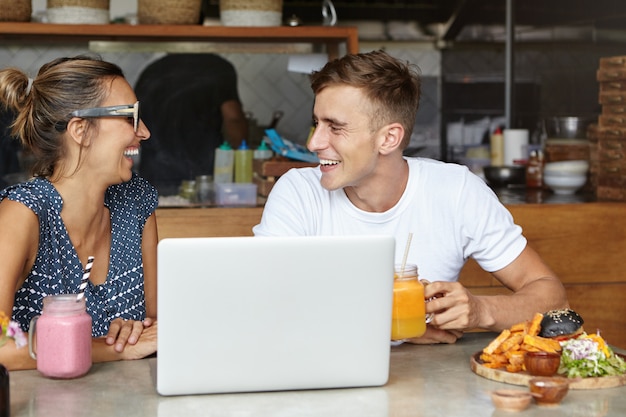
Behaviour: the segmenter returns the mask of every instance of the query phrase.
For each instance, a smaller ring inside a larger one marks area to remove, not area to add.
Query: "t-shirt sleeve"
[[[7,199],[21,203],[32,210],[38,217],[44,209],[43,202],[48,200],[43,198],[41,190],[36,187],[30,182],[19,184],[10,186],[1,191],[0,192],[0,201]]]
[[[134,173],[130,181],[110,187],[109,191],[111,195],[112,204],[121,204],[125,205],[130,204],[134,209],[138,218],[139,225],[143,226],[148,218],[156,209],[158,205],[158,193],[155,187],[142,177]]]
[[[135,186],[137,191],[135,195],[138,207],[138,214],[142,225],[146,221],[149,216],[154,213],[158,205],[158,193],[155,187],[146,180],[138,175],[134,175],[131,181]]]
[[[468,173],[465,178],[466,183],[460,201],[459,208],[462,212],[462,233],[465,237],[464,255],[475,259],[480,266],[487,271],[492,272],[504,268],[519,256],[528,243],[522,232],[522,228],[514,222],[513,216],[509,211],[498,199],[491,189],[487,187],[481,179]]]

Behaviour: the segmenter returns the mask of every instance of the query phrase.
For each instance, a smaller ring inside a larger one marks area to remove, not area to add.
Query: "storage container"
[[[67,24],[108,24],[110,20],[109,4],[109,0],[47,0],[47,18],[50,23]]]
[[[25,22],[30,21],[32,12],[32,7],[31,0],[0,0],[0,21],[11,22]]]
[[[138,19],[140,24],[184,24],[191,25],[200,23],[202,0],[138,0]]]
[[[216,183],[216,204],[219,206],[256,206],[257,202],[257,185],[252,183]]]
[[[283,0],[220,0],[219,4],[221,21],[224,26],[280,26],[282,23],[282,14]]]

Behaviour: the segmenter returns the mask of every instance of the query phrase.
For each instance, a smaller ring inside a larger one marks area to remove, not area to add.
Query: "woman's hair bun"
[[[561,309],[557,310],[552,310],[543,314],[543,318],[541,322],[541,329],[538,336],[547,337],[547,338],[577,333],[584,323],[584,321],[580,315],[571,309]]]

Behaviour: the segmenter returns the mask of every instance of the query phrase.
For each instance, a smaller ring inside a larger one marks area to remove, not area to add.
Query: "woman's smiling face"
[[[322,173],[321,184],[326,190],[334,190],[351,186],[356,187],[361,186],[373,175],[378,157],[379,131],[371,131],[371,105],[367,99],[360,90],[354,87],[343,85],[325,87],[316,96],[313,115],[316,128],[308,144],[308,150],[316,152],[320,160],[320,168]]]
[[[91,168],[100,171],[103,176],[110,177],[111,183],[117,183],[128,181],[132,176],[133,157],[139,154],[140,142],[149,138],[150,133],[145,124],[139,120],[137,132],[134,131],[133,120],[132,116],[128,118],[122,117],[102,117],[97,119],[98,127],[93,131],[95,137],[91,140],[90,153]],[[120,105],[132,105],[137,99],[131,87],[125,79],[118,77],[113,80],[110,85],[110,92],[106,99],[101,103],[100,107],[104,107]]]

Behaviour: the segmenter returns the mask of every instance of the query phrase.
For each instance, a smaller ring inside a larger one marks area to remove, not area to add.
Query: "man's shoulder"
[[[457,177],[467,176],[470,171],[466,166],[454,163],[451,163],[428,158],[414,157],[406,158],[412,171],[417,171],[423,175],[427,174],[428,175],[432,174],[438,176],[441,180],[441,176],[446,177],[452,177],[459,178]]]

